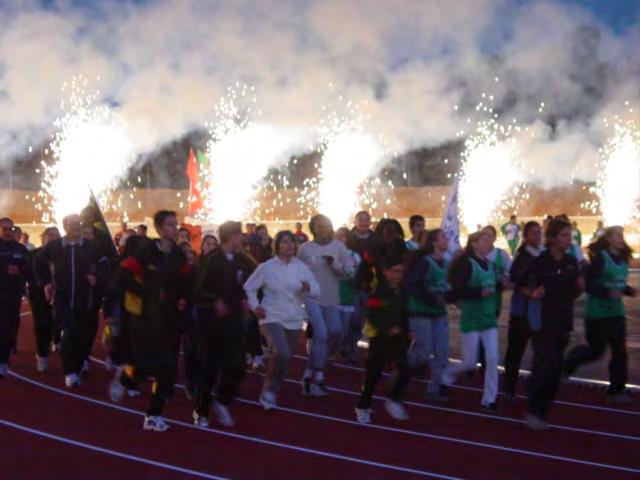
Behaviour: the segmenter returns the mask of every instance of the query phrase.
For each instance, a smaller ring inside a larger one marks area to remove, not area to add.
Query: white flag
[[[461,249],[460,240],[460,224],[458,214],[458,178],[456,177],[451,187],[451,190],[441,223],[441,227],[447,235],[449,243],[448,252],[452,255],[459,251]]]

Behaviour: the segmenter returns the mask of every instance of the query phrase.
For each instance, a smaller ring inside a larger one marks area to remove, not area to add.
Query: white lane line
[[[567,406],[603,411],[614,413],[618,413],[637,416],[640,416],[640,411],[636,411],[614,408],[561,400],[554,400],[555,403]],[[364,368],[338,363],[332,363],[330,366],[343,369],[356,371],[364,373]],[[459,385],[453,385],[451,388],[470,391],[481,392],[483,391],[479,388]],[[412,381],[428,384],[429,380],[413,377]],[[307,361],[307,357],[295,354],[294,357],[295,358]],[[516,398],[523,399],[528,399],[527,395],[516,395]],[[384,371],[383,376],[389,376],[389,373],[385,372]],[[504,392],[499,392],[499,395],[504,395]]]
[[[446,480],[462,480],[458,477],[447,476],[426,471],[382,463],[314,449],[308,448],[241,434],[211,428],[203,429],[190,423],[172,419],[167,419],[168,423],[203,432],[251,442],[269,446],[327,458],[349,462],[372,467],[431,478]],[[73,398],[139,416],[144,416],[144,412],[132,409],[115,404],[80,395],[41,383],[14,372],[10,371],[11,376],[32,385]]]
[[[439,406],[426,403],[410,401],[404,401],[405,404],[420,408],[443,411],[465,415],[502,421],[520,424],[525,424],[524,420],[514,418],[505,416],[493,415],[448,407]],[[589,434],[635,441],[640,441],[640,436],[632,436],[607,432],[554,424],[549,424],[549,426],[555,429]],[[334,387],[328,387],[330,391],[334,391],[343,394],[358,397],[360,396],[360,392]],[[294,379],[286,378],[284,382],[296,384],[301,383]],[[383,401],[387,399],[385,396],[375,395],[372,398]]]
[[[324,415],[297,409],[277,407],[278,409],[301,415],[362,427],[410,435],[430,439],[440,440],[486,448],[539,457],[605,468],[619,469],[623,471],[628,471],[640,473],[640,469],[635,469],[577,459],[516,448],[506,447],[499,445],[479,442],[441,435],[427,433],[373,424],[364,425],[352,420],[348,420],[343,418]],[[239,402],[255,405],[261,405],[257,402],[246,399],[237,398]],[[91,357],[92,360],[98,363],[104,364],[103,361]],[[175,384],[179,388],[184,389],[185,385]],[[287,379],[288,382],[298,383],[299,382]],[[374,398],[383,399],[385,397],[375,396]],[[635,437],[629,437],[634,440],[639,440]]]
[[[4,419],[0,419],[0,425],[1,425],[59,442],[81,448],[97,452],[119,458],[157,467],[163,469],[190,475],[196,477],[214,480],[227,480],[226,478],[169,464],[164,463],[110,449],[105,448],[71,439],[66,437],[56,435],[21,425]]]

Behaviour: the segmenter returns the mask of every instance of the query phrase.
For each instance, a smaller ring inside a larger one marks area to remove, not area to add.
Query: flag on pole
[[[90,194],[89,203],[82,211],[81,216],[84,222],[92,224],[94,228],[94,242],[102,257],[111,258],[117,256],[118,250],[111,235],[107,224],[93,191],[89,188]]]
[[[209,188],[208,176],[209,168],[209,161],[205,153],[197,149],[195,153],[193,149],[190,149],[186,172],[190,182],[189,195],[189,216],[195,217],[205,205],[205,200],[207,192]]]
[[[453,255],[454,254],[461,249],[460,240],[460,225],[458,213],[458,178],[456,177],[452,185],[446,208],[443,215],[441,223],[441,227],[447,235],[449,243],[448,252]]]

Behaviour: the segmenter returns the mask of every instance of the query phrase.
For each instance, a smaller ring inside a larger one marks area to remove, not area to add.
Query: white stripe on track
[[[524,420],[504,416],[488,414],[435,405],[427,403],[410,401],[403,401],[404,404],[426,409],[436,410],[465,415],[502,421],[520,424],[526,424]],[[640,436],[632,436],[568,426],[553,424],[548,425],[555,429],[589,434],[627,440],[640,441]],[[360,392],[334,387],[328,387],[329,391],[334,391],[342,394],[359,397]],[[300,383],[298,380],[286,378],[284,382],[296,384]],[[388,398],[378,395],[372,395],[375,400],[385,400]]]
[[[438,474],[426,471],[381,463],[329,452],[308,448],[241,434],[211,428],[204,429],[187,422],[165,418],[168,423],[203,432],[251,442],[313,455],[388,470],[431,478],[446,480],[461,480],[461,478]],[[47,385],[9,370],[9,375],[26,383],[54,392],[91,403],[139,416],[145,416],[144,412],[77,394]]]
[[[559,400],[555,399],[554,403],[572,407],[582,408],[608,412],[613,413],[618,413],[637,416],[640,416],[640,411],[636,411],[606,407],[582,403]],[[338,363],[332,363],[331,366],[332,367],[356,371],[364,373],[364,368]],[[482,392],[483,390],[479,388],[459,385],[453,385],[449,388],[478,392]],[[412,381],[428,384],[429,380],[413,377]],[[297,354],[293,357],[295,358],[307,361],[307,357]],[[528,399],[528,397],[524,395],[516,395],[516,398],[523,399]],[[384,371],[383,376],[389,376],[389,373],[385,372]],[[504,392],[499,392],[499,395],[503,396]]]
[[[201,478],[213,480],[228,480],[224,477],[221,477],[206,473],[164,463],[106,448],[78,441],[65,437],[56,435],[14,423],[0,418],[0,425],[1,425],[55,441],[119,458],[149,465],[163,469],[181,473]]]
[[[538,452],[522,449],[506,447],[499,445],[479,442],[441,435],[427,433],[373,424],[364,425],[352,420],[309,412],[295,409],[278,407],[278,409],[291,413],[347,424],[368,428],[399,433],[431,439],[447,441],[461,444],[493,449],[532,456],[575,463],[636,473],[640,473],[640,469],[637,469],[583,460]],[[239,402],[255,405],[261,405],[257,402],[246,399],[236,398]],[[102,364],[105,362],[93,357],[89,357],[95,362]],[[185,385],[175,384],[178,388],[185,389]],[[299,383],[299,382],[286,378],[287,382]],[[385,397],[374,396],[374,398],[385,400]],[[359,395],[358,393],[346,391],[351,395]],[[639,437],[627,437],[633,440],[639,440]],[[621,435],[618,437],[626,437]]]

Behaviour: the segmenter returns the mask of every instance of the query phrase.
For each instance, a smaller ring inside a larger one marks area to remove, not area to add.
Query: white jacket
[[[269,323],[280,323],[284,328],[292,330],[301,329],[303,321],[306,316],[304,305],[304,297],[307,295],[312,298],[320,295],[320,287],[315,277],[309,268],[299,258],[293,258],[288,264],[276,256],[259,266],[249,278],[244,285],[250,307],[254,311],[259,305],[266,311],[266,317],[260,320],[260,324]],[[308,294],[304,291],[302,282],[308,282],[310,289]],[[261,303],[258,299],[258,291],[263,288],[263,298]]]

